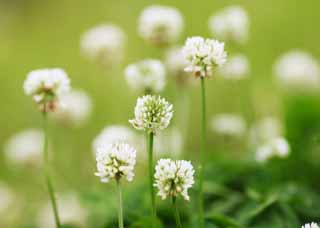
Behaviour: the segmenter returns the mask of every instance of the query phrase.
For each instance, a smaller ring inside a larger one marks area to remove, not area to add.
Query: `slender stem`
[[[201,117],[201,142],[200,147],[201,145],[200,154],[200,164],[198,169],[199,173],[199,222],[200,228],[204,228],[205,223],[204,218],[204,212],[203,191],[203,184],[205,160],[204,157],[206,150],[206,109],[205,88],[205,78],[201,76],[201,104],[202,108]]]
[[[154,133],[150,132],[152,133],[148,133],[148,154],[149,172],[149,183],[151,202],[152,220],[152,227],[155,227],[156,221],[156,212],[155,197],[153,184],[154,180],[154,175],[153,177],[154,172],[153,163],[153,145]]]
[[[55,194],[53,186],[50,175],[48,147],[48,138],[47,113],[45,109],[43,112],[43,118],[44,138],[44,145],[43,149],[44,157],[44,169],[46,182],[52,207],[53,210],[56,227],[59,228],[61,227],[58,211],[57,205],[55,197]]]
[[[182,228],[180,216],[176,201],[176,197],[173,196],[172,199],[172,201],[174,212],[176,222],[177,228]]]
[[[122,198],[122,194],[121,189],[120,180],[117,179],[116,181],[117,183],[118,200],[118,226],[119,228],[123,228],[124,227],[123,218],[123,213]]]

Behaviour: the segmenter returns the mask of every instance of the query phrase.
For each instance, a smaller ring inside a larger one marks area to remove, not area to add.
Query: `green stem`
[[[60,221],[58,213],[57,202],[56,204],[55,194],[53,186],[50,175],[49,161],[48,140],[47,113],[45,109],[43,112],[43,118],[44,138],[44,145],[43,149],[44,155],[44,169],[46,182],[52,207],[53,210],[56,227],[59,228],[61,227]]]
[[[182,228],[180,216],[176,201],[176,197],[173,196],[172,199],[172,201],[174,212],[176,223],[177,228]]]
[[[123,228],[124,227],[123,218],[123,211],[122,200],[122,196],[121,189],[120,180],[117,179],[116,181],[117,183],[118,200],[118,226],[119,228]]]
[[[199,222],[200,228],[204,228],[205,223],[204,219],[204,215],[203,188],[204,169],[205,163],[204,157],[206,150],[206,109],[205,88],[205,78],[201,76],[201,110],[202,108],[201,117],[201,142],[200,147],[201,145],[200,154],[200,164],[198,169],[199,173]]]
[[[148,154],[149,172],[149,183],[151,202],[152,220],[152,227],[155,227],[156,221],[156,212],[155,197],[153,184],[154,180],[154,176],[153,159],[153,147],[154,133],[150,132],[152,133],[148,133]]]

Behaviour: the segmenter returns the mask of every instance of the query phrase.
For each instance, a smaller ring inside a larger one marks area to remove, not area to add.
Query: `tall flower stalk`
[[[180,216],[178,206],[177,208],[176,197],[174,196],[172,196],[172,201],[174,213],[176,222],[176,226],[179,228],[182,228]]]
[[[205,79],[210,76],[214,68],[223,65],[226,61],[226,53],[224,49],[224,44],[216,40],[210,39],[205,39],[201,37],[192,37],[187,39],[183,48],[182,52],[184,56],[185,60],[187,60],[188,64],[184,71],[191,72],[195,77],[200,78],[201,82],[201,121],[200,150],[198,171],[199,173],[199,200],[198,198],[199,206],[199,227],[204,228],[205,224],[204,211],[203,192],[204,172],[205,166],[206,140],[206,108],[205,85]]]
[[[153,186],[154,178],[153,172],[154,168],[153,159],[153,147],[154,137],[154,133],[150,132],[152,133],[147,133],[148,149],[148,159],[149,177],[149,181],[150,197],[151,201],[152,217],[152,224],[155,224],[156,222],[155,220],[157,215],[156,214],[156,206],[154,190]]]
[[[123,209],[122,196],[120,180],[118,178],[116,181],[117,186],[118,200],[118,224],[119,228],[123,228],[124,227],[123,218]]]

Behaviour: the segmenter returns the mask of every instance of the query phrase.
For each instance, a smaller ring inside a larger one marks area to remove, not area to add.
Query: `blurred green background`
[[[250,124],[263,116],[275,116],[283,120],[285,124],[287,137],[292,147],[292,155],[289,161],[261,170],[250,162],[251,151],[245,150],[244,142],[227,148],[217,146],[215,136],[208,130],[208,135],[210,158],[218,164],[212,163],[208,172],[208,181],[220,181],[237,179],[235,186],[236,191],[249,192],[242,188],[252,179],[256,179],[257,189],[263,189],[263,175],[271,175],[266,179],[278,179],[284,182],[298,181],[293,186],[305,185],[307,193],[303,195],[313,202],[320,202],[319,198],[315,198],[319,192],[319,154],[316,153],[320,138],[320,109],[318,96],[293,96],[282,93],[273,81],[272,66],[278,56],[289,50],[298,48],[309,52],[319,59],[320,53],[320,31],[317,24],[320,20],[320,0],[283,0],[255,1],[251,0],[233,1],[223,0],[171,1],[77,0],[0,0],[0,94],[3,100],[0,118],[0,146],[14,133],[27,128],[41,127],[41,115],[29,97],[25,96],[22,87],[28,71],[39,68],[54,67],[64,68],[71,78],[73,87],[83,89],[89,93],[93,102],[93,112],[89,122],[83,127],[74,129],[64,128],[55,124],[50,123],[51,143],[54,151],[53,164],[55,168],[54,180],[58,192],[69,191],[77,191],[83,196],[85,202],[91,201],[102,209],[94,215],[89,227],[114,227],[108,221],[104,221],[103,205],[98,199],[103,198],[105,203],[112,202],[113,186],[100,184],[98,178],[94,177],[95,163],[91,150],[92,140],[104,126],[112,124],[123,124],[129,126],[128,119],[133,117],[133,109],[138,95],[129,90],[124,77],[123,68],[129,63],[148,57],[162,58],[162,51],[145,43],[137,34],[137,19],[142,9],[150,4],[163,4],[177,7],[184,15],[185,23],[185,31],[179,43],[182,44],[187,36],[198,35],[209,37],[208,20],[210,15],[228,5],[239,4],[247,10],[251,25],[248,43],[239,49],[226,45],[227,51],[241,51],[250,58],[251,73],[249,78],[238,83],[230,83],[212,79],[207,82],[208,117],[224,111],[241,113]],[[19,197],[20,209],[10,225],[0,223],[0,227],[33,227],[35,212],[41,203],[46,201],[47,197],[40,169],[15,167],[7,163],[1,153],[0,160],[0,178],[11,186]],[[105,22],[111,22],[123,28],[128,38],[125,61],[121,67],[109,70],[88,61],[80,54],[79,44],[81,35],[90,28]],[[196,159],[199,143],[200,91],[198,85],[189,89],[190,108],[188,132],[183,158]],[[132,191],[139,195],[139,189],[144,187],[144,178],[138,175],[144,171],[141,167],[133,184],[127,185],[127,211],[132,211],[135,207]],[[312,219],[320,219],[320,214],[318,206],[312,214],[305,211],[295,216],[296,212],[290,209],[286,212],[302,223]],[[175,96],[174,86],[170,85],[162,94],[170,101],[174,102]],[[279,222],[272,226],[249,226],[252,227],[295,227]],[[226,169],[231,173],[224,178],[220,177]],[[208,183],[208,191],[214,192],[216,188]],[[217,197],[209,194],[207,199],[209,203]],[[106,213],[115,216],[115,206],[111,203],[113,210]],[[274,178],[270,172],[282,176]],[[267,215],[262,214],[262,220],[268,219]],[[216,227],[234,227],[229,224]],[[243,160],[236,164],[235,160]]]

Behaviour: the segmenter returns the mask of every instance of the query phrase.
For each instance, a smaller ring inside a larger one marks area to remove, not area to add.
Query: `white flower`
[[[125,70],[126,79],[130,87],[135,90],[142,91],[146,91],[159,92],[164,89],[166,81],[166,73],[165,68],[161,62],[161,61],[153,59],[147,59],[138,62],[134,64],[130,64]]]
[[[188,67],[186,67],[184,71],[191,72],[196,76],[201,77],[205,77],[210,75],[212,70],[216,67],[221,66],[226,62],[227,55],[224,49],[224,44],[216,40],[210,39],[205,39],[201,37],[192,37],[187,39],[184,46],[182,51],[185,59],[188,61]]]
[[[220,114],[213,117],[211,124],[213,131],[217,132],[218,134],[234,136],[240,136],[244,134],[246,130],[246,123],[244,119],[241,116],[233,114],[229,114],[225,113],[227,114]]]
[[[35,129],[27,129],[12,136],[8,141],[5,146],[4,152],[7,158],[11,163],[16,164],[23,165],[21,164],[28,165],[37,165],[42,162],[43,139],[43,134],[41,130]]]
[[[93,143],[93,151],[97,151],[99,147],[103,147],[108,145],[109,144],[123,143],[127,143],[136,147],[139,142],[139,140],[135,133],[129,128],[125,126],[119,125],[112,125],[104,128],[94,140]]]
[[[259,147],[256,153],[256,160],[259,162],[265,162],[270,159],[274,157],[284,158],[288,156],[290,152],[290,147],[286,139],[282,138],[278,137],[280,138],[275,138],[271,140],[265,144]]]
[[[225,40],[229,40],[241,44],[247,41],[249,28],[249,19],[246,11],[242,7],[238,6],[230,6],[210,17],[209,22],[209,28],[212,34],[220,39]]]
[[[155,140],[154,145],[154,151],[156,155],[156,156],[163,155],[170,155],[170,157],[177,157],[181,154],[183,146],[183,138],[181,132],[176,128],[170,128],[166,131],[162,131],[157,134],[157,140]]]
[[[299,50],[295,50],[286,53],[279,58],[276,62],[274,66],[274,72],[280,84],[285,87],[294,89],[293,91],[301,90],[308,91],[313,91],[319,89],[320,85],[320,69],[316,59],[308,53]]]
[[[31,71],[27,76],[27,78],[24,83],[24,90],[26,95],[32,96],[35,102],[39,104],[44,104],[48,102],[54,102],[63,94],[70,90],[70,81],[67,75],[64,70],[57,68],[51,69],[42,69]]]
[[[226,79],[235,80],[239,80],[244,78],[248,76],[250,70],[249,61],[247,57],[245,55],[241,54],[237,54],[229,58],[225,65],[220,68],[219,70],[219,74],[223,76]]]
[[[63,224],[74,225],[83,228],[87,227],[88,212],[83,206],[75,193],[66,193],[60,197],[57,197],[57,202],[60,219]],[[52,212],[52,208],[51,203],[47,203],[39,211],[37,219],[37,223],[39,227],[52,228],[56,227],[53,213]]]
[[[6,184],[1,182],[0,185],[0,215],[2,216],[10,211],[12,212],[10,208],[13,206],[14,202],[14,194],[10,188]]]
[[[113,178],[117,180],[124,176],[128,181],[132,181],[134,174],[134,168],[136,161],[136,150],[128,144],[122,143],[117,143],[115,144],[111,144],[102,146],[98,148],[96,155],[97,167],[97,171],[95,175],[101,178],[101,182],[109,182],[109,180]]]
[[[107,66],[111,66],[114,64],[118,64],[122,61],[124,53],[124,48],[126,41],[126,37],[122,29],[117,26],[110,24],[102,24],[88,30],[83,36],[81,40],[81,49],[84,55],[90,59],[98,62],[102,64]]]
[[[155,181],[154,186],[158,188],[158,194],[162,199],[166,199],[166,198],[171,196],[176,197],[180,194],[185,200],[189,200],[188,189],[191,188],[194,183],[194,170],[192,164],[188,161],[180,160],[174,161],[170,159],[160,159],[157,164],[155,168],[155,176],[154,174]]]
[[[318,224],[313,222],[311,223],[309,223],[302,226],[302,228],[319,228]]]
[[[92,103],[90,98],[84,91],[80,90],[72,90],[72,91],[62,96],[61,96],[58,106],[57,104],[57,109],[52,113],[55,118],[63,123],[72,125],[73,126],[78,126],[84,123],[88,118],[91,112],[92,107]]]
[[[164,6],[154,5],[155,6],[150,6],[144,9],[141,14],[139,19],[138,30],[141,37],[146,40],[157,45],[169,44],[177,41],[183,29],[184,24],[182,15],[176,8]]]
[[[173,115],[173,106],[164,99],[159,96],[146,95],[142,97],[138,98],[134,113],[135,113],[135,119],[129,120],[133,127],[137,129],[155,133],[156,131],[161,130],[167,128]]]

